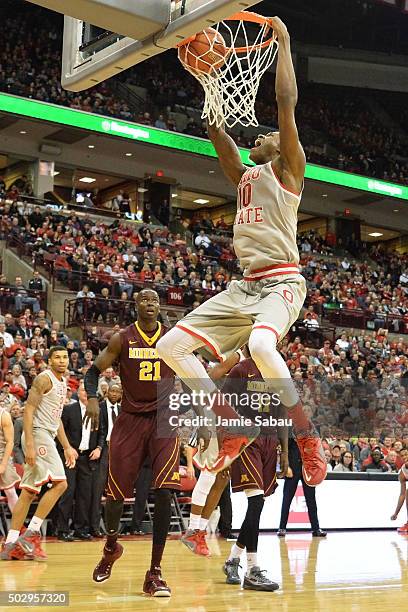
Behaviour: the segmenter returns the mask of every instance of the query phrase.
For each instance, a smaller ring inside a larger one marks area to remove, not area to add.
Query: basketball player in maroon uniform
[[[232,492],[245,492],[248,502],[247,511],[237,539],[223,568],[227,584],[242,584],[238,573],[241,555],[246,551],[247,563],[247,571],[244,577],[243,589],[263,591],[274,591],[280,586],[268,578],[258,564],[257,553],[260,520],[265,498],[273,494],[277,486],[277,446],[280,445],[280,477],[285,476],[288,468],[288,427],[278,427],[274,424],[270,423],[270,419],[284,418],[284,410],[280,403],[278,395],[271,394],[269,385],[265,382],[252,358],[241,361],[231,369],[222,388],[224,394],[237,394],[238,403],[233,405],[239,414],[251,420],[255,417],[262,420],[258,423],[261,427],[260,436],[230,465]]]
[[[174,373],[157,355],[156,342],[167,331],[157,319],[160,307],[158,294],[152,290],[142,290],[136,299],[138,316],[136,323],[113,335],[107,346],[98,356],[85,377],[85,386],[88,396],[88,403],[86,417],[91,419],[93,428],[97,428],[99,407],[96,397],[99,374],[119,359],[120,373],[123,389],[122,409],[114,424],[109,444],[109,469],[105,515],[107,538],[102,557],[93,573],[93,581],[102,582],[110,578],[113,563],[123,555],[123,547],[117,542],[120,519],[122,515],[124,498],[132,497],[135,482],[146,457],[151,458],[155,496],[151,567],[146,573],[143,589],[144,593],[157,597],[170,597],[171,591],[161,576],[161,562],[170,523],[171,511],[171,489],[179,489],[179,441],[176,435],[169,435],[158,430],[158,423],[163,415],[161,408],[158,416],[158,406],[161,397],[165,398],[172,391],[174,383]]]

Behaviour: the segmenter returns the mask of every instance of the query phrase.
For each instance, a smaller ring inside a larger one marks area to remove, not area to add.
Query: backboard
[[[182,40],[218,22],[232,14],[257,4],[261,0],[137,0],[72,0],[63,3],[59,0],[28,0],[28,1],[65,14],[62,71],[61,83],[64,88],[71,91],[79,91],[91,87],[136,64],[176,46]]]

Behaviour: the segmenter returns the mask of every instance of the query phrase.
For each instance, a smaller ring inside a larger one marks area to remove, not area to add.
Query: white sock
[[[230,554],[228,558],[228,561],[230,561],[234,559],[242,557],[241,556],[241,555],[245,549],[240,547],[233,543]]]
[[[40,517],[33,516],[28,526],[27,530],[37,532],[39,532],[44,519],[38,518]]]
[[[247,551],[247,575],[249,575],[252,568],[253,567],[258,565],[257,560],[257,554],[256,552],[252,553],[248,553]]]
[[[6,544],[11,543],[15,543],[17,540],[20,534],[20,531],[18,530],[9,529],[6,540]]]
[[[191,513],[190,514],[189,525],[188,529],[191,530],[199,530],[200,528],[201,519],[201,515],[195,515]]]
[[[200,524],[200,530],[206,530],[209,520],[210,519],[205,519],[201,517]]]

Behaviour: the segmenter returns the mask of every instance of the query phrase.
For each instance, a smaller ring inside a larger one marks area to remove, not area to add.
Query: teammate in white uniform
[[[399,473],[400,490],[400,494],[398,500],[396,509],[394,513],[391,517],[391,520],[396,520],[401,509],[405,501],[407,512],[407,522],[396,531],[402,534],[408,535],[408,493],[407,489],[408,475],[408,449],[403,449],[400,454],[404,461]]]
[[[11,459],[14,443],[14,431],[12,419],[7,409],[0,405],[0,489],[4,490],[11,513],[18,500],[17,494],[14,486],[21,481],[18,475]]]
[[[221,361],[246,343],[257,367],[274,392],[279,392],[282,405],[286,407],[292,420],[302,458],[304,478],[309,485],[316,486],[325,478],[327,467],[321,442],[308,418],[304,415],[302,405],[286,364],[277,349],[277,344],[286,334],[298,317],[306,295],[305,281],[298,269],[299,256],[296,243],[297,213],[303,188],[305,164],[305,154],[299,141],[294,112],[297,101],[297,88],[290,50],[290,39],[286,27],[276,16],[272,23],[279,42],[276,81],[279,131],[258,136],[250,156],[256,167],[247,168],[242,163],[237,146],[224,130],[213,125],[208,125],[208,133],[218,155],[224,173],[238,189],[238,207],[234,225],[234,248],[244,271],[244,280],[232,282],[227,290],[205,302],[182,320],[158,342],[157,349],[160,356],[192,390],[214,393],[215,387],[193,352],[204,347]],[[249,442],[244,437],[225,441],[209,471],[218,472],[231,464]],[[216,403],[213,409],[217,415],[232,416],[234,412]]]
[[[40,527],[67,487],[66,477],[63,464],[55,446],[55,435],[63,447],[67,467],[74,467],[78,452],[70,446],[61,421],[61,415],[66,399],[67,385],[64,377],[68,364],[68,353],[65,347],[55,346],[50,349],[48,361],[49,368],[37,376],[34,380],[25,406],[22,445],[26,462],[20,487],[22,491],[12,515],[11,526],[1,553],[1,560],[23,559],[45,561],[47,557],[40,544]],[[47,481],[52,481],[52,486],[42,497],[25,533],[20,533],[32,502]]]

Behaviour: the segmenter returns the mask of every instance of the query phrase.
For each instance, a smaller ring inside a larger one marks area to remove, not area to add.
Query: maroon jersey
[[[164,398],[172,391],[174,384],[174,372],[157,355],[156,343],[168,330],[158,321],[156,331],[150,335],[140,329],[137,322],[120,331],[121,341],[120,366],[120,374],[123,390],[123,396],[121,404],[123,411],[133,413],[146,413],[156,411],[159,398]]]
[[[268,390],[269,385],[263,380],[260,372],[252,359],[245,359],[232,368],[225,380],[222,389],[222,394],[231,394],[227,398],[231,403],[240,415],[251,420],[261,427],[261,434],[277,434],[276,424],[271,424],[277,417],[279,402],[279,398]]]

